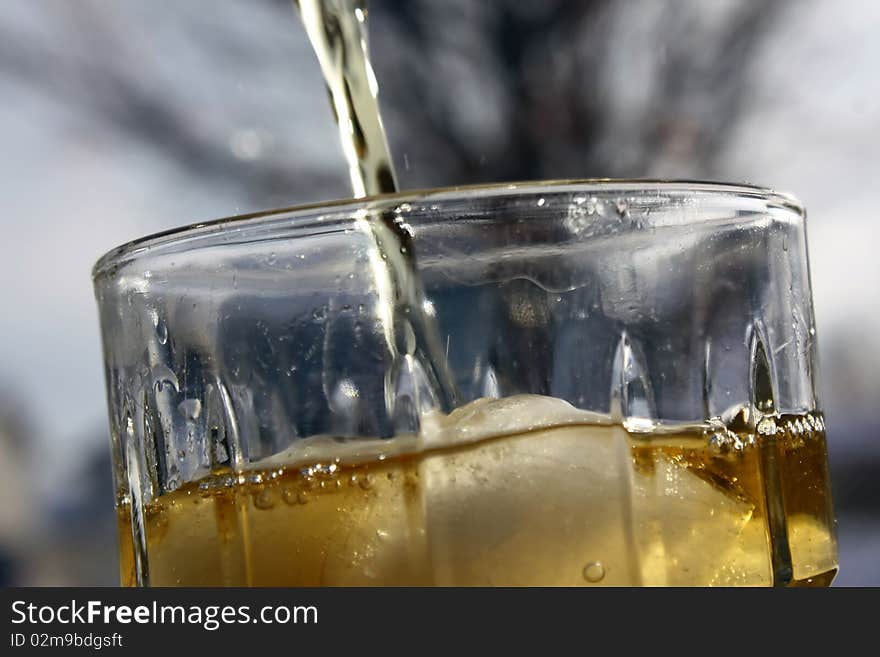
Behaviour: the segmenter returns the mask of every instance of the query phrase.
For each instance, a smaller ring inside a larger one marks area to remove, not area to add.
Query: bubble
[[[373,484],[373,474],[367,474],[362,477],[360,477],[358,483],[360,487],[364,490],[368,490],[372,488]]]
[[[265,489],[254,495],[253,500],[255,508],[266,510],[275,507],[275,497],[271,490]]]
[[[270,252],[266,260],[267,264],[271,266],[275,264],[277,260],[277,256],[275,252]]]
[[[537,201],[537,205],[538,207],[542,207],[545,205],[546,201],[543,197]]]
[[[147,507],[145,513],[147,520],[149,520],[153,527],[162,528],[166,527],[168,524],[168,518],[164,508],[155,508]]]
[[[327,476],[331,476],[338,471],[338,465],[334,463],[325,464],[317,463],[312,468],[314,474],[322,475]]]
[[[617,201],[615,205],[616,213],[617,211],[618,216],[622,218],[625,217],[628,211],[628,203],[623,199]]]
[[[596,561],[587,564],[584,568],[582,573],[585,580],[591,583],[597,583],[603,579],[606,571],[604,566],[600,561]]]

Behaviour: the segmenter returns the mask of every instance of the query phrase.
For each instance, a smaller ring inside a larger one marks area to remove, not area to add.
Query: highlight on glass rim
[[[4,255],[12,313],[0,381],[0,481],[8,512],[0,517],[0,584],[15,586],[222,587],[816,587],[880,585],[880,499],[874,493],[880,450],[871,437],[880,385],[880,313],[869,292],[880,277],[864,224],[880,159],[868,156],[880,117],[880,92],[869,80],[880,9],[853,0],[850,17],[823,0],[792,7],[785,3],[518,2],[317,0],[158,9],[123,0],[106,13],[90,0],[65,11],[40,0],[0,14],[0,37],[9,36],[10,56],[0,54],[0,84],[24,90],[0,126],[5,141],[31,154],[5,177],[18,221]],[[44,169],[44,193],[25,180]],[[32,207],[40,227],[29,232],[23,219]]]

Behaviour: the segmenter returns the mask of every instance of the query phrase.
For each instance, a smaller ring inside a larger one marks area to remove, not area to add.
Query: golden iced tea
[[[228,585],[318,586],[327,585],[695,585],[829,584],[837,569],[837,555],[827,469],[824,426],[820,413],[792,416],[766,415],[747,423],[745,411],[725,425],[631,428],[574,409],[557,399],[525,396],[496,401],[481,400],[460,409],[400,451],[296,462],[293,454],[281,455],[258,469],[240,473],[218,472],[157,498],[144,509],[150,585]],[[118,509],[124,584],[135,584],[130,508],[124,503]]]

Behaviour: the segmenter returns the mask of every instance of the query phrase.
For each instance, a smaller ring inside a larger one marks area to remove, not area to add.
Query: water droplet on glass
[[[153,378],[154,386],[157,393],[163,392],[166,388],[177,392],[179,391],[179,383],[177,377],[173,371],[165,365],[159,364],[154,367],[151,373]]]
[[[586,565],[583,570],[583,576],[586,581],[592,583],[596,583],[602,580],[605,575],[605,569],[602,563],[597,560]]]
[[[156,334],[160,344],[166,344],[168,339],[168,334],[167,327],[165,321],[161,318],[156,319]]]
[[[271,266],[275,264],[277,260],[277,256],[275,252],[270,252],[266,260],[267,264]]]

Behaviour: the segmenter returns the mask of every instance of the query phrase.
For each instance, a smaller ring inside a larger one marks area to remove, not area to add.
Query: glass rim
[[[296,222],[298,217],[318,210],[333,210],[342,211],[347,208],[368,207],[373,210],[394,204],[469,198],[489,198],[506,194],[523,195],[533,192],[563,193],[597,191],[606,192],[639,190],[666,193],[698,192],[727,197],[743,196],[762,200],[769,206],[793,211],[804,218],[806,213],[802,204],[794,195],[747,182],[733,183],[700,180],[587,178],[589,179],[562,179],[474,184],[404,190],[396,193],[356,198],[345,198],[264,210],[192,223],[148,234],[124,243],[104,253],[95,263],[91,273],[93,281],[116,270],[120,264],[161,245],[173,244],[199,235],[224,232],[256,220],[285,217]]]

